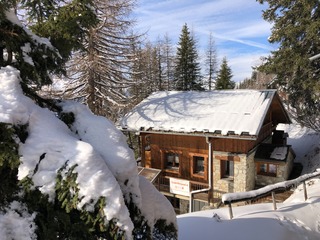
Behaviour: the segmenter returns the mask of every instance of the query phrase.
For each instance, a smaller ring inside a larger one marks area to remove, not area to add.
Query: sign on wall
[[[185,196],[189,196],[190,192],[190,182],[186,180],[183,180],[175,178],[170,178],[170,192],[174,194],[177,194]]]

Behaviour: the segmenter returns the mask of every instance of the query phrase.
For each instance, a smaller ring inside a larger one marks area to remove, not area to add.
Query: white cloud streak
[[[138,7],[135,11],[138,23],[138,29],[142,32],[148,31],[149,40],[154,41],[159,37],[163,37],[167,33],[174,43],[178,42],[183,24],[187,23],[190,29],[194,32],[197,39],[200,51],[204,52],[211,32],[215,38],[216,46],[219,58],[226,56],[233,71],[235,81],[240,81],[247,77],[251,76],[251,68],[252,62],[257,61],[261,56],[265,56],[269,54],[273,47],[267,41],[271,31],[271,25],[262,19],[262,10],[266,7],[254,1],[244,0],[142,0],[138,1]]]

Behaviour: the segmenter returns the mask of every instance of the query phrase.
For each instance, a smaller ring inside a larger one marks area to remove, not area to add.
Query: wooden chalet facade
[[[253,189],[258,185],[263,185],[282,181],[287,179],[293,166],[294,153],[286,141],[287,134],[276,129],[278,123],[291,123],[289,118],[276,91],[272,90],[259,91],[253,90],[233,90],[231,91],[194,92],[159,92],[152,95],[138,105],[122,119],[121,124],[123,130],[132,131],[139,135],[142,167],[161,171],[154,183],[157,188],[170,199],[175,207],[179,208],[181,212],[188,212],[190,205],[192,210],[199,210],[205,204],[215,204],[223,193],[248,191]]]

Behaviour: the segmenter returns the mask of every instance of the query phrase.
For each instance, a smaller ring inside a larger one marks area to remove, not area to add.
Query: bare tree
[[[162,63],[163,67],[162,68],[164,76],[165,81],[164,85],[166,90],[170,90],[173,88],[174,74],[174,70],[175,66],[174,65],[175,57],[171,39],[170,39],[168,34],[166,33],[164,36],[161,47],[162,51],[162,57],[163,61]]]
[[[214,78],[217,71],[217,55],[216,51],[215,42],[213,38],[212,34],[211,32],[209,36],[208,47],[206,53],[206,59],[205,63],[206,67],[206,76],[207,80],[205,85],[207,85],[208,90],[210,90],[214,89],[213,85],[214,81]]]
[[[259,70],[254,70],[250,78],[247,78],[240,82],[238,87],[241,89],[261,89],[274,88],[277,86],[273,86],[275,77],[276,77],[275,74],[267,74],[263,72],[257,71]]]
[[[106,116],[112,120],[116,120],[130,101],[130,97],[127,93],[127,90],[133,83],[131,76],[132,67],[135,60],[132,51],[132,44],[139,40],[139,36],[132,33],[134,21],[130,18],[130,14],[134,6],[134,0],[95,0],[94,2],[97,16],[100,22],[96,27],[90,29],[85,46],[86,52],[76,52],[70,63],[69,71],[70,83],[67,92],[70,96],[86,103],[95,114]]]
[[[132,77],[134,80],[134,85],[130,89],[130,94],[135,101],[133,101],[133,104],[137,103],[144,99],[151,93],[160,90],[161,86],[161,67],[159,57],[159,48],[151,44],[151,42],[148,42],[144,45],[140,45],[137,47],[135,47],[135,56],[136,60]]]

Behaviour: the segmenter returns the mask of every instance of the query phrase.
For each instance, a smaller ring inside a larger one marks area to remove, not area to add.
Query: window
[[[197,174],[203,175],[204,173],[204,157],[200,156],[193,156],[194,168],[194,173]]]
[[[265,163],[258,163],[257,172],[259,175],[263,175],[272,176],[276,177],[277,173],[277,165],[273,164]]]
[[[234,174],[234,162],[232,161],[221,160],[220,162],[221,166],[221,178],[233,178]]]
[[[191,168],[191,173],[190,171],[191,176],[196,178],[200,178],[204,180],[207,180],[208,176],[208,171],[207,167],[208,161],[208,156],[205,154],[195,153],[191,153],[189,154],[190,158]]]
[[[260,164],[259,167],[259,173],[267,173],[267,164]]]
[[[179,154],[172,152],[167,152],[165,153],[166,167],[168,169],[178,169],[179,167],[180,162],[179,159]]]
[[[145,138],[145,151],[150,151],[151,149],[151,136],[150,135],[146,135]]]
[[[277,168],[275,164],[270,164],[268,165],[269,167],[268,171],[269,169],[269,173],[274,174],[276,175],[277,171]]]

